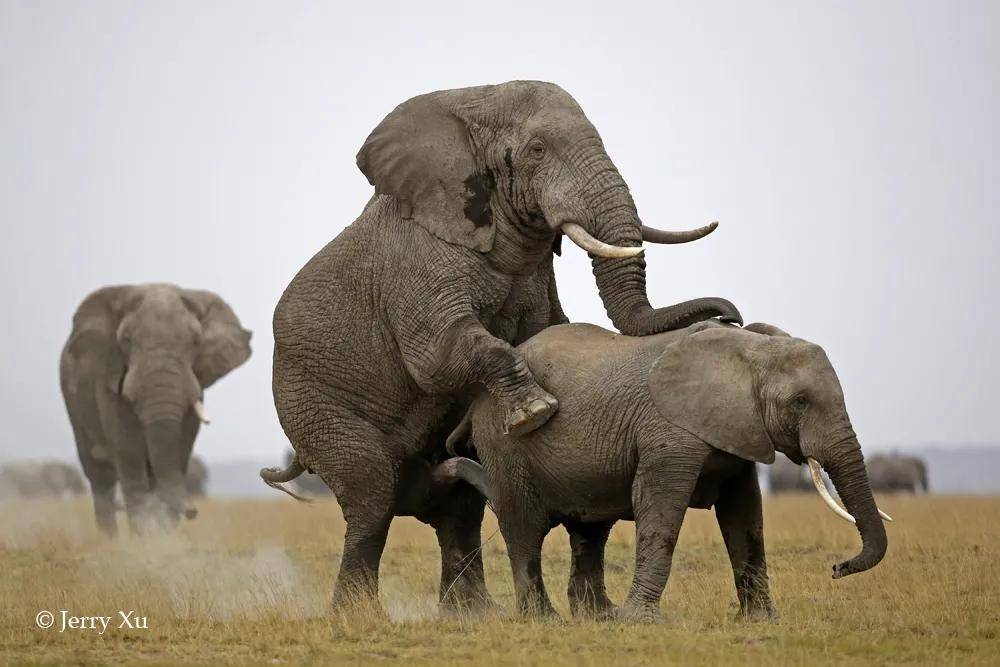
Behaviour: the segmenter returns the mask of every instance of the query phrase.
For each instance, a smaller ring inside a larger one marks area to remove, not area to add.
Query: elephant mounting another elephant
[[[110,535],[117,535],[115,488],[119,481],[132,533],[142,533],[153,527],[174,525],[182,515],[192,519],[196,514],[185,481],[194,442],[201,424],[209,422],[204,408],[204,390],[249,359],[251,333],[243,328],[229,305],[213,292],[180,288],[166,284],[105,286],[86,297],[74,314],[72,330],[60,357],[60,383],[84,473],[90,482],[98,528]]]
[[[502,407],[504,431],[517,437],[538,428],[556,413],[559,399],[543,389],[514,346],[552,325],[565,323],[551,264],[564,235],[590,253],[598,290],[611,321],[623,334],[643,335],[672,330],[712,317],[741,323],[739,311],[725,298],[703,298],[656,309],[647,300],[642,243],[682,243],[710,234],[715,225],[688,232],[664,232],[642,224],[626,183],[607,154],[598,133],[573,98],[553,83],[517,81],[498,85],[441,91],[416,97],[401,104],[374,129],[358,153],[357,164],[376,190],[360,217],[301,268],[281,298],[274,315],[273,391],[278,418],[297,455],[288,468],[261,470],[263,479],[277,485],[308,469],[322,477],[341,503],[347,525],[343,557],[334,596],[335,603],[376,595],[379,564],[392,517],[409,514],[435,527],[442,553],[441,602],[467,607],[490,606],[479,549],[484,500],[468,485],[437,486],[430,469],[445,458],[444,439],[463,415],[471,388],[483,385]]]

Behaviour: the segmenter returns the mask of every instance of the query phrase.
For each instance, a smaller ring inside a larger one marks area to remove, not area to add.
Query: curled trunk
[[[885,528],[870,487],[859,443],[853,439],[844,446],[826,456],[823,464],[848,512],[853,516],[862,539],[862,550],[853,559],[834,565],[834,578],[838,578],[870,569],[879,563],[885,555],[887,547],[887,538]]]
[[[738,310],[728,300],[712,297],[700,298],[665,307],[654,309],[649,303],[646,287],[646,262],[642,255],[619,259],[592,258],[592,265],[601,298],[611,321],[620,332],[627,335],[642,336],[686,327],[696,322],[716,317],[742,323]],[[602,241],[618,246],[638,246],[642,244],[641,226],[632,206],[615,206],[616,214],[598,220]]]

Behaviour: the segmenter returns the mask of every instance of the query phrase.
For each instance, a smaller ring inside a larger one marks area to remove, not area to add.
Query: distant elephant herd
[[[413,516],[434,528],[441,548],[440,603],[469,610],[492,608],[481,557],[480,528],[487,502],[497,515],[512,567],[518,608],[523,614],[554,614],[542,581],[541,543],[552,526],[565,525],[573,549],[569,593],[573,613],[655,617],[686,509],[715,508],[732,567],[741,610],[747,616],[771,616],[756,463],[773,463],[777,451],[797,466],[806,463],[823,500],[861,532],[861,553],[833,567],[835,577],[869,570],[886,554],[887,535],[869,483],[880,475],[866,467],[836,373],[822,348],[765,323],[749,324],[725,298],[707,297],[655,309],[647,298],[643,244],[683,244],[711,234],[716,224],[685,232],[662,231],[642,223],[629,190],[577,101],[553,83],[517,81],[420,95],[399,105],[367,136],[356,162],[375,190],[360,216],[307,262],[286,288],[274,311],[273,393],[277,417],[294,450],[285,467],[261,470],[263,481],[278,488],[308,473],[334,493],[346,520],[346,537],[334,594],[334,608],[378,595],[378,571],[390,523],[395,516]],[[90,483],[97,526],[110,535],[117,533],[115,489],[119,487],[132,534],[161,530],[197,513],[187,481],[196,434],[208,422],[203,391],[248,360],[250,336],[226,301],[212,292],[152,284],[101,287],[80,304],[60,360],[61,385],[83,471]],[[552,264],[566,238],[590,254],[597,290],[616,332],[587,324],[569,324],[561,306]],[[631,591],[619,609],[604,593],[604,548],[611,526],[620,519],[636,521],[636,567]],[[819,475],[826,471],[845,507],[839,507]]]

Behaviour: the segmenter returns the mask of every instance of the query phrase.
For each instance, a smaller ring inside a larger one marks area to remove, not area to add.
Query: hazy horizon
[[[304,262],[359,215],[372,190],[353,160],[368,132],[401,101],[426,91],[524,78],[555,81],[571,93],[596,125],[647,223],[677,230],[720,220],[720,229],[697,244],[647,249],[650,301],[657,306],[710,294],[732,299],[749,321],[767,321],[824,346],[839,374],[856,431],[867,451],[916,444],[1000,444],[1000,425],[995,418],[1000,356],[996,350],[998,263],[1000,68],[1000,3],[818,3],[781,10],[740,3],[695,6],[614,4],[614,12],[597,14],[598,3],[509,4],[489,16],[469,5],[358,3],[347,11],[326,3],[25,3],[0,0],[0,176],[3,246],[0,255],[0,301],[6,316],[0,339],[7,363],[0,378],[1,458],[76,456],[58,384],[58,359],[75,308],[86,294],[104,284],[165,281],[221,293],[253,334],[254,357],[206,393],[213,424],[202,430],[195,451],[209,461],[272,458],[278,463],[287,444],[271,402],[271,317],[277,298]],[[608,325],[585,253],[566,243],[555,265],[564,309],[572,320]]]

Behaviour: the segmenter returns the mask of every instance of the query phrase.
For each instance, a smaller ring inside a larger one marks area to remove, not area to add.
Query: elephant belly
[[[582,522],[605,521],[632,518],[632,476],[626,457],[613,455],[571,442],[547,442],[540,456],[532,456],[531,471],[534,485],[546,509],[555,520],[569,519]],[[532,454],[538,451],[533,448]]]

